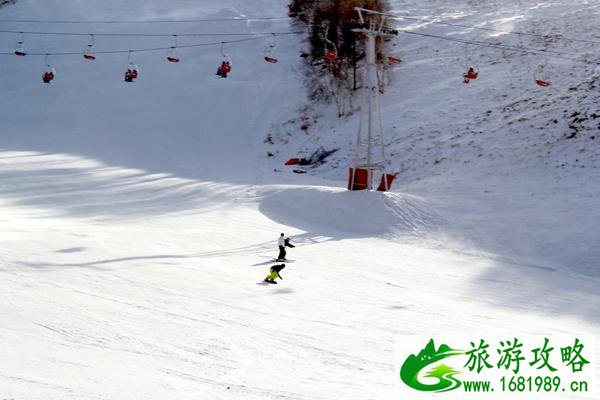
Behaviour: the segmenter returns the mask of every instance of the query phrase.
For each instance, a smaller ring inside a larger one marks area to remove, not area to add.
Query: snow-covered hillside
[[[101,55],[93,64],[75,56],[50,58],[58,77],[50,86],[40,83],[45,57],[0,56],[0,216],[2,223],[0,250],[0,399],[395,399],[394,338],[396,334],[493,332],[508,333],[599,333],[599,233],[598,139],[592,139],[592,124],[573,139],[565,139],[571,112],[597,112],[597,87],[586,86],[594,73],[561,62],[560,84],[546,92],[530,85],[535,58],[478,49],[482,79],[470,86],[461,84],[463,48],[401,34],[396,45],[403,60],[382,100],[393,165],[402,172],[393,193],[346,192],[344,182],[357,122],[355,117],[338,121],[324,109],[307,134],[287,123],[306,105],[300,54],[303,36],[278,37],[279,65],[268,64],[261,59],[270,38],[225,47],[235,69],[227,80],[213,75],[220,60],[219,46],[181,50],[181,64],[166,63],[163,52],[134,55],[142,75],[134,85],[121,82],[128,55]],[[132,1],[21,0],[0,10],[0,19],[121,20],[207,19],[250,16],[286,17],[286,0]],[[473,25],[493,20],[501,28],[596,37],[592,15],[598,5],[582,1],[556,3],[527,1],[495,2],[406,1],[393,2],[396,12],[425,17],[441,16]],[[168,24],[81,24],[1,23],[2,30],[155,33],[289,32],[293,29],[286,19]],[[329,163],[304,175],[293,174],[281,165],[286,158],[321,146],[342,148]],[[276,252],[276,239],[284,231],[297,245],[277,287],[260,285]],[[29,52],[81,51],[87,43],[87,37],[26,36]],[[172,45],[170,38],[97,37],[98,51]],[[11,52],[19,35],[0,34],[0,52]],[[180,38],[181,45],[226,40],[221,37]],[[288,136],[287,143],[264,144],[267,134]],[[598,50],[574,44],[578,55]],[[422,27],[437,33],[457,31],[439,27]]]
[[[521,1],[513,2],[393,1],[393,13],[419,19],[397,20],[398,29],[459,39],[550,51],[546,57],[499,49],[473,46],[401,33],[391,47],[404,62],[389,75],[391,84],[383,98],[383,113],[391,171],[399,172],[401,192],[443,197],[442,204],[451,205],[458,217],[451,225],[463,225],[454,233],[489,251],[511,257],[523,257],[534,262],[599,277],[600,251],[595,244],[600,238],[592,221],[598,219],[600,189],[597,176],[600,165],[600,56],[600,31],[594,26],[600,4],[586,1],[551,2]],[[319,146],[341,149],[325,164],[311,173],[336,181],[345,180],[353,155],[358,116],[339,120],[331,117],[334,112],[312,111],[308,115],[316,117],[306,133],[298,129],[306,120],[286,121],[274,127],[272,136],[278,139],[279,163],[295,152],[306,155]],[[564,36],[572,40],[550,39],[434,24],[437,22],[544,35]],[[542,64],[554,85],[550,88],[541,88],[534,83],[534,72]],[[467,86],[461,81],[468,64],[480,69],[480,78]],[[599,64],[585,64],[563,58],[590,60]],[[532,233],[530,224],[541,227]],[[511,207],[496,207],[511,202]]]

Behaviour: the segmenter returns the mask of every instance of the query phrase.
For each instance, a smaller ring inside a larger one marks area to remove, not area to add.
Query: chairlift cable
[[[279,32],[251,32],[247,33],[235,32],[229,33],[225,32],[211,33],[179,33],[175,34],[171,33],[163,34],[139,33],[100,33],[78,32],[56,32],[34,31],[0,30],[0,33],[21,34],[45,36],[88,36],[119,37],[170,37],[174,36],[185,37],[224,36],[249,36],[278,35],[288,35],[305,33],[305,31]]]
[[[549,57],[584,63],[594,65],[600,65],[600,61],[594,61],[573,57],[568,57],[569,53],[564,52],[560,52],[544,49],[529,48],[525,47],[490,43],[479,41],[470,40],[430,34],[406,30],[399,30],[400,32],[408,34],[449,41],[465,44],[475,45],[481,47],[486,47],[499,49],[516,51],[521,53],[537,55],[544,54]]]
[[[280,35],[278,34],[270,34],[266,35],[227,41],[211,42],[177,46],[179,49],[190,48],[194,48],[214,46],[224,44],[232,44],[253,41],[260,40],[271,37],[273,35]],[[130,52],[134,53],[149,52],[155,52],[169,50],[172,46],[162,47],[144,48],[121,50],[109,50],[95,51],[94,54],[122,54]],[[69,51],[71,52],[27,53],[29,55],[40,56],[44,56],[45,54],[49,54],[53,56],[58,56],[81,55],[85,53],[82,51]],[[0,52],[0,55],[15,55],[11,52]]]
[[[229,21],[233,22],[238,21],[242,22],[255,21],[267,21],[288,20],[292,17],[234,17],[232,18],[209,18],[177,20],[96,20],[47,20],[25,19],[0,19],[0,23],[25,23],[48,24],[142,24],[165,23],[185,23],[208,22],[225,22]]]
[[[529,36],[550,39],[554,39],[575,42],[579,42],[591,44],[600,44],[600,41],[596,41],[587,39],[581,39],[559,35],[550,35],[540,34],[518,31],[503,30],[497,29],[473,26],[473,25],[451,23],[439,21],[435,21],[425,18],[412,17],[396,15],[392,15],[391,18],[396,19],[401,19],[417,21],[438,25],[457,27],[476,30],[507,34],[525,36]]]

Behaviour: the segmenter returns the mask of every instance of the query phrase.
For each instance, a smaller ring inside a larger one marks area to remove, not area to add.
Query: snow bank
[[[399,193],[363,192],[351,192],[341,188],[311,186],[307,187],[300,186],[296,187],[282,187],[262,191],[260,210],[264,215],[279,223],[293,226],[304,231],[335,236],[341,238],[382,236],[388,234],[414,235],[427,233],[440,227],[441,219],[425,201],[417,197]]]

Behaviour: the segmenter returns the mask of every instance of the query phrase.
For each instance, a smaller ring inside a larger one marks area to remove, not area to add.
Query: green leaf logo
[[[418,355],[411,354],[405,361],[401,368],[400,375],[403,382],[410,387],[416,390],[430,392],[444,392],[456,389],[461,386],[461,381],[453,376],[461,373],[444,364],[440,364],[425,373],[425,377],[438,379],[438,383],[428,384],[423,384],[418,379],[419,373],[430,365],[450,357],[465,354],[463,350],[455,350],[444,344],[441,345],[437,351],[435,348],[434,340],[432,339]]]

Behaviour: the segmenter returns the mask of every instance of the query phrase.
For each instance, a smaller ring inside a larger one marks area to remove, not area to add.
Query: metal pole
[[[367,163],[369,171],[368,190],[372,189],[373,179],[372,169],[373,159],[373,151],[372,147],[373,143],[374,126],[373,115],[374,99],[373,99],[376,82],[373,81],[376,66],[375,63],[375,35],[371,29],[367,36],[367,76],[368,104],[368,132],[367,155]]]
[[[381,151],[380,155],[382,164],[381,165],[381,169],[383,173],[383,179],[385,191],[389,191],[389,186],[387,178],[386,169],[385,144],[385,140],[382,120],[379,93],[377,92],[376,102],[376,106],[378,113],[377,117],[378,119],[378,123],[379,137],[381,141],[380,144],[380,151]]]
[[[357,91],[357,83],[356,78],[357,80],[357,63],[356,44],[356,38],[353,42],[353,91]]]
[[[354,164],[356,168],[367,169],[367,190],[373,190],[374,171],[384,172],[383,185],[385,190],[390,190],[385,173],[386,166],[384,133],[381,115],[379,92],[379,77],[377,61],[377,38],[390,35],[385,28],[385,20],[387,15],[379,12],[359,8],[355,8],[358,13],[361,27],[352,30],[360,34],[364,34],[366,38],[366,60],[364,81],[362,83],[365,97],[361,113],[357,143],[357,150]],[[367,130],[365,135],[362,131],[363,126]],[[365,117],[364,113],[369,113]],[[365,120],[363,125],[363,117]]]

